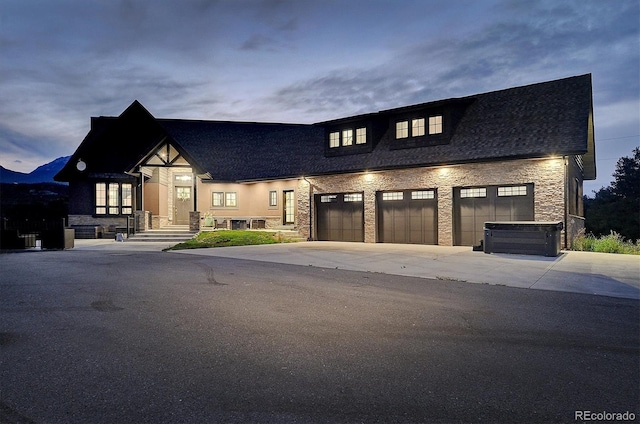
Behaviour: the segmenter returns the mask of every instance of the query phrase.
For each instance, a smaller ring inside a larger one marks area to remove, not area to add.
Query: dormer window
[[[429,134],[432,135],[436,134],[440,134],[443,132],[442,119],[442,115],[435,115],[437,116],[433,116],[429,117]]]
[[[342,130],[342,146],[351,146],[353,143],[353,131],[352,129]]]
[[[408,138],[409,136],[409,130],[408,121],[401,121],[396,123],[396,137],[397,139]]]
[[[396,122],[396,139],[404,139],[408,138],[421,137],[425,136],[426,130],[425,123],[426,125],[426,119],[422,117],[421,117]],[[428,135],[437,135],[443,133],[443,120],[442,115],[428,116]]]
[[[413,119],[412,122],[412,136],[416,137],[419,136],[424,136],[425,132],[425,119],[423,118],[419,118],[417,119]]]
[[[329,147],[331,148],[335,148],[340,146],[340,133],[338,132],[331,132],[329,135]]]
[[[347,147],[355,145],[362,145],[367,143],[367,131],[366,127],[361,127],[359,128],[352,128],[344,129],[340,131],[334,131],[329,133],[329,148]],[[354,137],[354,131],[355,133],[355,140]]]

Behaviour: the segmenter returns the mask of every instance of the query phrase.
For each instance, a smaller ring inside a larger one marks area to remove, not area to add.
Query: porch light
[[[86,163],[81,159],[79,159],[76,165],[76,169],[81,172],[86,170]]]
[[[439,172],[440,176],[445,176],[449,174],[450,172],[450,168],[448,167],[443,167],[439,169]]]

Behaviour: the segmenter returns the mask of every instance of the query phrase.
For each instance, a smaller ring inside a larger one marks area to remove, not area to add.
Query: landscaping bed
[[[175,250],[205,248],[235,246],[270,244],[294,242],[297,241],[293,237],[279,232],[260,231],[250,230],[218,230],[212,231],[202,232],[192,239],[174,246],[165,250]]]

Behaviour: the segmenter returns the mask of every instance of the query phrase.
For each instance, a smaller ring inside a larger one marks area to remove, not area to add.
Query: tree
[[[635,147],[632,157],[623,157],[618,160],[610,187],[602,188],[595,193],[595,197],[591,199],[585,196],[585,222],[586,230],[597,236],[606,235],[613,230],[629,240],[640,240],[640,147]]]

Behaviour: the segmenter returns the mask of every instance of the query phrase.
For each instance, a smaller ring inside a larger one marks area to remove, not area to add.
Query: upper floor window
[[[437,116],[433,116],[429,117],[429,134],[431,135],[436,134],[440,134],[443,132],[442,121],[442,115],[435,115]]]
[[[424,136],[425,134],[425,119],[423,118],[419,118],[417,119],[413,119],[412,122],[412,136],[416,137],[419,136]]]
[[[355,139],[354,136],[354,128],[350,128],[339,131],[334,131],[329,133],[329,148],[337,148],[341,146],[345,147],[354,145],[354,143],[358,145],[366,144],[367,140],[367,135],[365,126],[359,128],[355,128]]]
[[[329,135],[329,147],[331,148],[335,148],[340,146],[340,132],[331,132]]]
[[[398,139],[407,138],[409,135],[409,130],[408,121],[401,121],[396,123],[396,138]]]
[[[421,117],[396,122],[396,139],[403,139],[413,137],[420,137],[425,136],[426,132],[428,131],[428,135],[435,135],[443,133],[443,119],[442,115],[437,115],[428,117],[428,130],[426,126],[427,122],[425,118]]]
[[[133,211],[133,195],[132,184],[128,183],[95,183],[95,215],[130,215]]]
[[[352,129],[342,130],[342,145],[345,146],[349,146],[353,144],[353,131]]]

